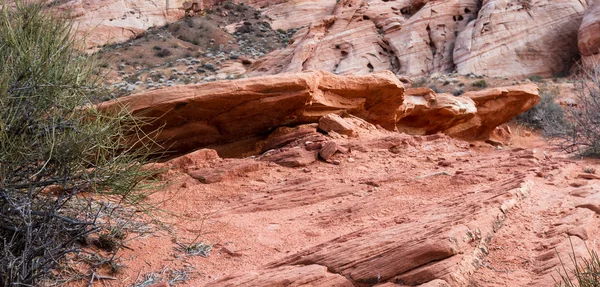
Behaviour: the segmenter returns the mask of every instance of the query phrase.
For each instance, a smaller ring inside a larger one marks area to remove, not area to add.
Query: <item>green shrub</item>
[[[528,79],[533,82],[544,82],[543,78],[541,76],[537,75],[532,75],[534,76],[530,76]]]
[[[529,110],[517,116],[516,121],[532,129],[541,131],[546,136],[551,137],[561,133],[566,123],[565,112],[561,106],[556,102],[557,90],[542,89],[540,93],[540,102]]]
[[[553,277],[555,283],[555,287],[595,287],[600,286],[600,258],[596,252],[588,248],[588,258],[579,258],[575,252],[573,247],[573,243],[571,241],[572,254],[569,255],[570,259],[574,266],[572,270],[567,270],[567,269],[559,254],[559,258],[561,265],[561,269],[558,270],[558,279]]]
[[[117,108],[110,113],[100,112],[91,102],[106,96],[107,92],[100,88],[101,80],[97,61],[79,52],[76,47],[80,44],[72,36],[72,24],[65,15],[54,15],[37,2],[16,1],[13,5],[3,5],[0,9],[0,286],[39,286],[63,257],[78,250],[76,243],[101,229],[96,219],[102,208],[90,198],[110,195],[127,204],[137,202],[144,195],[137,190],[140,182],[149,174],[141,168],[146,154],[142,149],[132,149],[130,144],[140,143],[133,136],[140,130],[136,120],[124,109]],[[85,191],[90,202],[77,195]]]
[[[488,83],[484,80],[480,80],[475,82],[474,83],[473,81],[472,86],[480,88],[486,88],[488,87]]]
[[[171,55],[172,55],[172,53],[169,49],[165,48],[160,50],[156,52],[155,51],[155,56],[162,58],[167,57]]]

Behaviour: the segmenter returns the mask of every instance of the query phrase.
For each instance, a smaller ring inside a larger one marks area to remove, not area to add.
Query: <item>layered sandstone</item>
[[[475,116],[465,123],[459,124],[443,132],[452,136],[467,139],[487,139],[497,126],[509,121],[516,116],[528,110],[540,101],[539,88],[535,85],[531,84],[520,86],[492,88],[480,91],[467,92],[461,96],[472,99],[477,109]]]
[[[146,127],[148,131],[160,128],[156,141],[173,152],[181,153],[200,148],[209,147],[217,149],[222,156],[236,156],[256,154],[281,146],[300,137],[306,137],[306,141],[323,141],[316,138],[315,125],[289,131],[285,128],[310,123],[317,123],[320,130],[327,133],[333,132],[347,136],[356,136],[353,126],[368,126],[364,121],[391,131],[395,130],[411,134],[424,135],[442,133],[469,140],[487,140],[497,126],[507,122],[517,115],[528,110],[539,101],[537,85],[529,85],[487,89],[466,93],[458,97],[447,94],[436,94],[428,88],[408,89],[406,93],[401,82],[389,71],[360,76],[339,76],[323,71],[313,71],[173,87],[137,94],[101,104],[101,108],[108,109],[124,105],[134,114],[153,118],[152,124]],[[311,157],[294,154],[283,154],[282,160]]]
[[[179,9],[185,0],[170,0],[160,1],[138,0],[112,0],[102,1],[70,0],[59,4],[58,9],[70,11],[71,15],[80,34],[85,38],[87,48],[94,48],[109,43],[122,42],[141,34],[151,27],[161,26],[179,19],[184,16],[184,11]]]
[[[411,134],[432,134],[445,131],[455,126],[466,122],[474,117],[477,111],[474,101],[468,97],[458,97],[448,94],[436,94],[431,90],[427,88],[412,88],[405,91],[405,105],[406,109],[400,114],[400,120],[397,125],[399,131]]]
[[[569,70],[578,57],[576,42],[577,34],[586,4],[578,0],[540,1],[496,0],[486,1],[481,8],[478,0],[427,1],[387,1],[351,0],[339,1],[332,7],[333,3],[325,2],[318,8],[314,7],[315,14],[323,19],[315,20],[305,9],[295,14],[289,12],[298,7],[313,7],[306,1],[296,0],[273,6],[264,11],[273,19],[273,27],[289,28],[291,23],[306,26],[295,35],[291,45],[282,50],[273,52],[257,63],[250,71],[250,75],[260,75],[316,69],[320,69],[339,74],[362,74],[385,69],[391,70],[398,74],[415,76],[438,72],[449,72],[456,69],[460,74],[474,74],[492,76],[550,76]]]
[[[96,48],[105,44],[123,42],[142,34],[152,27],[159,27],[178,20],[184,16],[183,3],[190,0],[164,0],[160,1],[144,0],[109,0],[101,1],[79,0],[68,0],[58,4],[57,9],[70,12],[80,35],[85,38],[87,48]],[[284,2],[284,0],[234,0],[233,3],[243,3],[258,8],[267,7]],[[202,8],[207,8],[225,2],[220,0],[194,0],[199,2]]]
[[[585,2],[577,0],[547,0],[539,1],[492,0],[485,1],[475,20],[470,22],[464,30],[458,34],[454,50],[454,61],[457,71],[461,74],[472,73],[491,76],[528,76],[532,75],[551,76],[561,72],[568,71],[578,57],[577,44],[577,33],[585,8]]]
[[[159,143],[175,152],[183,152],[215,144],[221,144],[266,134],[278,127],[306,123],[317,123],[322,116],[332,113],[349,113],[391,130],[395,128],[397,120],[397,111],[403,104],[403,86],[391,72],[376,73],[363,76],[338,76],[321,71],[271,76],[166,88],[134,95],[103,104],[103,108],[108,109],[120,105],[125,105],[135,114],[156,118],[150,129],[162,128],[156,139]]]

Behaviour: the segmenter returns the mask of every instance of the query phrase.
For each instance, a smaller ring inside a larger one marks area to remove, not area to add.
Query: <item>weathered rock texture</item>
[[[166,88],[122,98],[115,101],[104,103],[102,107],[109,109],[117,105],[125,104],[134,114],[139,114],[157,119],[150,128],[163,127],[156,140],[173,151],[183,152],[211,145],[230,142],[262,134],[266,134],[278,127],[306,123],[316,123],[325,114],[347,112],[388,129],[394,130],[397,120],[397,111],[403,104],[403,86],[390,71],[363,76],[338,76],[325,72],[310,72],[263,77]]]
[[[459,97],[446,94],[436,94],[428,88],[408,89],[405,96],[404,87],[394,75],[388,71],[360,76],[338,76],[324,71],[314,71],[208,83],[204,84],[172,87],[137,94],[101,104],[102,108],[109,109],[123,105],[127,107],[135,114],[154,118],[152,125],[147,127],[148,131],[161,128],[156,141],[173,152],[181,153],[200,148],[209,147],[218,150],[220,155],[227,157],[256,154],[283,146],[301,138],[306,141],[317,142],[323,141],[316,129],[316,122],[321,131],[349,136],[357,136],[353,128],[364,125],[358,122],[363,120],[391,131],[396,130],[412,134],[425,135],[440,132],[465,139],[487,139],[495,128],[530,108],[539,101],[537,85],[530,85],[488,89],[474,92],[468,92]],[[317,159],[315,154],[297,150],[290,150],[271,155],[274,161],[296,166],[306,165]],[[286,128],[308,123],[314,123],[303,127]]]
[[[600,1],[594,1],[586,11],[578,32],[578,47],[585,65],[592,65],[598,63],[600,52]]]
[[[313,247],[268,265],[262,271],[229,278],[216,282],[214,286],[230,286],[250,282],[259,282],[264,286],[275,286],[285,278],[289,278],[288,282],[296,282],[298,275],[308,268],[315,269],[314,277],[320,279],[309,286],[346,286],[348,281],[354,286],[370,286],[385,282],[411,286],[467,286],[470,276],[479,266],[482,260],[487,254],[490,242],[494,235],[502,226],[508,212],[516,206],[529,192],[532,184],[521,177],[495,184],[495,192],[486,191],[460,195],[444,202],[434,208],[423,208],[413,211],[410,220],[392,219],[388,222],[380,222],[375,226],[354,232]],[[330,273],[324,273],[318,267],[325,268]]]
[[[452,136],[468,139],[486,139],[496,127],[509,121],[519,114],[528,110],[539,102],[539,88],[535,85],[524,85],[520,86],[493,88],[480,91],[467,92],[461,96],[466,97],[474,101],[477,109],[475,116],[465,123],[459,124],[443,132]]]
[[[445,131],[457,125],[467,122],[475,116],[477,109],[473,100],[468,97],[458,97],[448,94],[436,94],[431,90],[427,88],[412,88],[405,91],[405,105],[406,109],[399,116],[400,120],[397,125],[399,131],[411,134],[432,134]]]
[[[177,20],[184,16],[184,11],[179,9],[185,0],[169,0],[161,1],[139,0],[118,0],[96,1],[70,0],[61,3],[58,9],[71,10],[71,15],[80,34],[85,36],[87,49],[101,46],[107,43],[122,42],[127,40],[146,31],[150,27],[163,25]]]
[[[476,19],[467,25],[466,29],[459,34],[454,51],[454,59],[458,72],[462,74],[471,73],[493,76],[513,76],[517,75],[526,76],[532,75],[551,76],[569,69],[578,57],[578,52],[574,45],[577,41],[577,33],[585,8],[585,2],[577,0],[553,0],[531,1],[502,0],[485,1]]]
[[[85,36],[87,48],[96,48],[108,43],[123,42],[144,32],[149,28],[161,26],[180,19],[184,16],[183,3],[189,0],[163,0],[159,1],[147,0],[109,0],[99,1],[77,0],[69,0],[58,3],[57,8],[61,10],[70,10],[72,17],[82,36]],[[231,2],[248,4],[258,8],[279,4],[285,0],[235,0]],[[224,2],[219,0],[199,0],[203,9]]]
[[[421,75],[436,72],[447,72],[455,70],[462,74],[472,73],[493,76],[526,76],[533,75],[550,76],[568,70],[579,56],[576,43],[578,31],[586,4],[578,0],[537,1],[501,0],[480,1],[472,0],[426,1],[412,1],[408,0],[390,1],[361,0],[325,1],[316,8],[316,2],[295,0],[270,7],[264,11],[274,19],[273,27],[288,28],[292,25],[306,25],[295,36],[292,44],[283,50],[272,52],[252,67],[249,75],[259,75],[320,69],[340,74],[361,74],[388,69],[399,75]],[[300,7],[299,13],[291,13],[296,7]]]

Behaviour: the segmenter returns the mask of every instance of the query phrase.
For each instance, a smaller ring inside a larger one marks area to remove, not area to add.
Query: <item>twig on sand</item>
[[[108,276],[98,275],[93,271],[92,270],[91,278],[87,286],[90,287],[91,287],[95,279],[96,280],[116,280],[119,278]]]

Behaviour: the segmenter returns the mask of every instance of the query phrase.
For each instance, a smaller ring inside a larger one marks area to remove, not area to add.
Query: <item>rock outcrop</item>
[[[600,59],[600,35],[600,1],[594,1],[588,8],[585,13],[578,32],[578,47],[585,65],[592,65]]]
[[[467,92],[461,96],[473,100],[477,109],[475,116],[465,123],[459,124],[445,131],[446,134],[456,137],[468,139],[484,139],[488,138],[495,128],[509,121],[519,114],[528,110],[540,101],[539,88],[535,85],[524,85],[520,86],[493,88],[479,91]]]
[[[492,76],[551,76],[568,70],[579,56],[575,42],[586,4],[578,0],[539,1],[501,0],[484,1],[483,7],[477,0],[427,1],[388,1],[350,0],[340,1],[336,4],[328,1],[313,9],[321,20],[316,20],[306,12],[294,14],[290,13],[296,6],[314,8],[306,1],[297,0],[283,3],[269,8],[265,12],[274,19],[274,27],[290,28],[289,23],[307,26],[296,33],[291,45],[282,50],[273,52],[251,67],[250,75],[260,75],[320,69],[339,74],[361,74],[388,69],[399,75],[421,75],[437,72],[449,72],[456,69],[460,74],[472,74]]]
[[[93,49],[109,43],[114,43],[126,41],[143,33],[151,27],[158,27],[181,19],[184,15],[183,4],[186,0],[167,0],[163,1],[141,0],[111,0],[99,1],[69,0],[57,3],[57,10],[69,11],[81,36],[86,38],[86,48]],[[233,3],[243,3],[258,8],[266,7],[284,2],[284,0],[234,0]],[[205,9],[224,2],[220,0],[200,0],[201,6]]]
[[[448,94],[436,94],[431,90],[427,88],[412,88],[405,91],[405,105],[406,109],[399,115],[400,120],[397,125],[399,131],[411,134],[426,135],[445,131],[457,125],[467,122],[475,116],[477,109],[473,100],[468,97],[458,97]]]
[[[416,88],[405,91],[401,82],[389,71],[361,76],[338,76],[324,71],[314,71],[174,87],[166,88],[133,95],[101,104],[102,108],[108,110],[123,105],[135,114],[155,119],[146,131],[161,129],[155,141],[176,154],[207,147],[215,149],[224,157],[248,156],[284,146],[294,141],[319,142],[324,141],[316,126],[323,132],[346,136],[356,136],[355,127],[370,125],[374,130],[376,125],[388,130],[420,135],[442,133],[468,140],[487,140],[496,127],[511,120],[515,116],[526,111],[539,101],[537,85],[530,85],[488,89],[466,93],[457,97],[447,94],[436,94],[428,88]],[[317,159],[316,153],[293,150],[271,154],[273,161],[301,167]]]
[[[561,72],[568,71],[578,57],[578,51],[574,44],[577,40],[577,33],[585,8],[585,2],[577,0],[547,0],[537,1],[499,0],[485,1],[475,20],[470,22],[457,38],[454,50],[454,62],[459,73],[464,74],[471,73],[492,76],[528,76],[532,75],[551,76]]]
[[[161,26],[179,19],[184,16],[184,11],[179,9],[183,4],[184,0],[171,0],[161,1],[139,0],[118,0],[96,1],[71,0],[63,2],[56,8],[62,10],[69,11],[79,32],[86,40],[86,48],[92,49],[108,43],[122,42],[141,34],[151,27]]]
[[[400,286],[466,286],[470,276],[479,266],[489,251],[490,240],[502,226],[508,212],[516,206],[529,193],[532,183],[522,177],[495,184],[494,188],[498,193],[479,192],[461,195],[444,202],[434,208],[421,208],[412,211],[410,220],[393,219],[389,222],[381,222],[376,226],[353,232],[277,261],[260,271],[228,278],[215,282],[213,286],[232,286],[249,282],[260,282],[265,286],[274,286],[285,278],[290,278],[285,282],[296,282],[299,274],[306,268],[315,269],[314,276],[317,280],[310,286],[345,286],[349,280],[355,286],[373,286],[379,283],[394,283]],[[326,267],[327,273],[323,273],[318,267]]]
[[[397,120],[397,111],[403,104],[403,86],[390,71],[362,76],[337,76],[326,72],[317,71],[293,74],[289,74],[166,88],[129,96],[100,105],[107,110],[125,104],[134,114],[147,116],[156,119],[148,129],[163,128],[155,140],[174,152],[180,153],[216,144],[222,144],[268,133],[281,126],[309,123],[317,123],[322,116],[332,113],[349,113],[390,130],[394,130]]]

